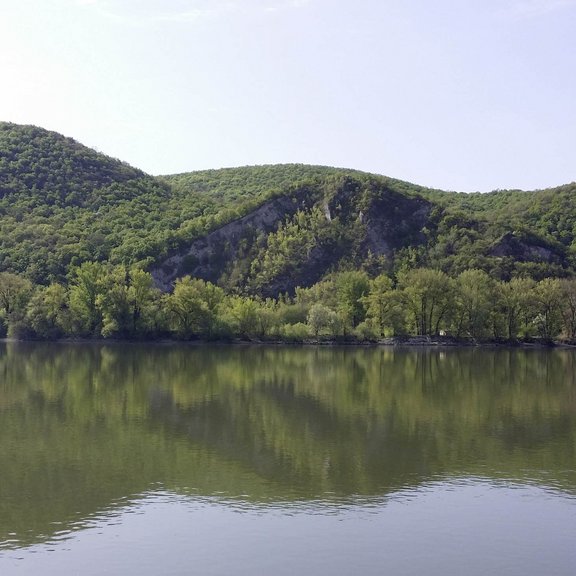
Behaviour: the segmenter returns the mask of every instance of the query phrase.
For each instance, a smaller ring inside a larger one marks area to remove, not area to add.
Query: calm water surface
[[[0,343],[0,575],[70,574],[181,575],[468,575],[574,576],[576,567],[576,352],[569,350],[421,350],[338,348],[207,347],[147,345],[58,345]]]

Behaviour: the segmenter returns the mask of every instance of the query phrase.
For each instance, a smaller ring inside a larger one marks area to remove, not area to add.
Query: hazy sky
[[[548,187],[576,180],[576,0],[0,0],[0,120],[34,124],[59,132],[155,175],[229,166],[296,162],[356,168],[439,188],[464,191]]]

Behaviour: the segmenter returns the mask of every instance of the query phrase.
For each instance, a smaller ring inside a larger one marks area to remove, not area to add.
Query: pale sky
[[[0,120],[36,125],[56,131],[156,175],[222,167],[294,162],[353,168],[448,190],[469,191],[512,188],[533,189],[576,181],[576,0],[0,0]]]

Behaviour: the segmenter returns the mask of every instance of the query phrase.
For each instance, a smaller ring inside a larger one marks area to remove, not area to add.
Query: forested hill
[[[472,267],[482,269],[494,278],[507,280],[515,276],[548,277],[572,276],[575,269],[576,185],[534,192],[500,191],[487,194],[460,194],[429,189],[381,176],[342,169],[300,165],[283,165],[236,168],[154,177],[58,134],[35,127],[0,122],[0,271],[22,274],[37,284],[65,281],[71,269],[88,260],[140,266],[151,271],[159,286],[169,290],[175,279],[188,273],[209,280],[231,291],[275,296],[282,292],[292,293],[297,286],[310,286],[333,272],[363,268],[371,277],[383,272],[393,276],[400,270],[421,267],[437,268],[452,276]]]
[[[144,173],[118,160],[110,158],[80,144],[70,138],[32,126],[21,126],[0,122],[0,189],[2,196],[26,195],[33,200],[43,204],[82,205],[95,201],[94,192],[112,184],[124,182],[143,177]]]

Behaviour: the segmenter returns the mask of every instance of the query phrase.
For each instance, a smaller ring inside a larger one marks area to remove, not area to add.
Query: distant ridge
[[[420,266],[438,268],[453,276],[468,268],[480,268],[499,280],[519,275],[540,279],[549,276],[572,276],[576,268],[576,183],[534,192],[500,191],[484,194],[464,194],[430,189],[390,178],[346,169],[294,164],[220,169],[154,177],[59,134],[36,127],[0,122],[0,270],[24,274],[38,284],[64,278],[72,266],[91,260],[143,265],[152,271],[158,285],[167,290],[175,279],[187,273],[209,279],[229,290],[267,296],[313,284],[336,270],[363,269],[372,274],[383,272],[393,275],[401,268]]]

